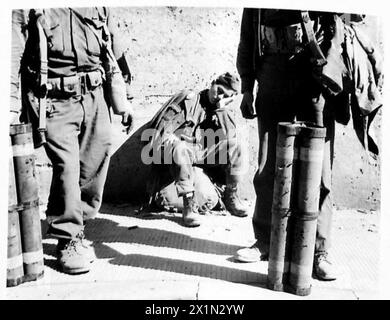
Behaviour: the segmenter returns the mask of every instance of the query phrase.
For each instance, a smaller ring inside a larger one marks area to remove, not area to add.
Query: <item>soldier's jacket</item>
[[[305,38],[302,31],[300,11],[296,10],[266,9],[244,8],[242,16],[240,39],[237,55],[237,69],[241,78],[242,92],[248,91],[252,92],[263,54],[268,51],[275,52],[282,52],[294,54],[305,46]],[[314,21],[313,27],[315,34],[319,33],[321,29],[321,22],[325,22],[332,13],[328,13],[309,11],[310,18]]]
[[[322,71],[322,76],[327,75],[337,76],[341,84],[340,91],[334,95],[327,95],[327,108],[331,109],[336,121],[347,125],[351,112],[354,119],[354,128],[359,139],[365,148],[375,155],[379,152],[375,138],[369,134],[371,123],[382,103],[379,90],[381,73],[381,58],[377,49],[371,44],[362,44],[363,37],[356,33],[356,27],[351,30],[335,17],[341,15],[330,12],[314,12],[310,11],[310,18],[319,24],[313,26],[315,33],[320,26],[324,36],[330,43],[330,47],[321,46],[328,61]],[[242,18],[240,39],[237,56],[237,68],[241,78],[242,92],[253,91],[254,84],[260,70],[262,56],[270,49],[280,51],[291,51],[291,47],[298,46],[300,42],[304,45],[304,38],[299,26],[300,11],[294,10],[260,9],[244,8]],[[261,82],[258,89],[261,90]]]
[[[209,129],[216,130],[221,130],[222,138],[234,138],[236,130],[236,125],[228,109],[209,110],[205,102],[207,90],[197,93],[187,90],[183,90],[174,95],[162,106],[149,123],[149,128],[155,129],[155,133],[150,142],[152,144],[160,146],[167,136],[174,134],[179,138],[185,134],[187,142],[192,139],[192,143],[199,143],[202,139],[202,131]]]
[[[203,140],[201,135],[203,130],[221,130],[218,137],[222,139],[234,138],[236,134],[236,125],[230,111],[225,108],[214,110],[209,110],[206,101],[207,90],[198,93],[188,90],[183,90],[172,96],[157,112],[149,123],[147,127],[155,130],[154,134],[150,141],[146,142],[151,144],[153,150],[159,152],[164,143],[164,140],[170,135],[174,134],[180,139],[183,134],[188,138],[184,140],[191,143],[189,140],[193,139],[192,142],[196,147],[200,147],[199,151],[205,150],[208,146],[207,141]],[[155,197],[157,192],[162,190],[172,182],[172,177],[167,166],[153,163],[150,176],[152,177],[147,184],[147,191],[150,197],[149,202]],[[209,194],[210,188],[201,183],[203,190],[199,191],[200,193]],[[199,185],[194,187],[198,189]]]
[[[116,32],[108,8],[59,8],[42,10],[45,22],[44,27],[48,42],[48,78],[70,77],[80,72],[91,72],[102,68],[101,50],[104,33],[103,24],[107,23],[113,43]],[[37,15],[36,9],[29,10],[13,10],[12,15],[12,46],[11,97],[13,101],[10,109],[18,112],[20,108],[19,95],[19,83],[18,74],[28,65],[30,69],[39,69],[39,44],[37,32],[33,25]],[[117,43],[114,47],[115,52],[120,50]]]

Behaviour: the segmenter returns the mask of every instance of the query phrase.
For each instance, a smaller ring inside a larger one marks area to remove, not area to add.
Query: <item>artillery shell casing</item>
[[[274,183],[271,225],[270,248],[268,268],[267,287],[275,291],[283,291],[288,275],[290,264],[289,240],[290,236],[290,218],[291,195],[293,176],[293,166],[295,155],[295,138],[299,131],[299,126],[292,123],[279,123],[276,150],[275,174]]]
[[[323,157],[324,141],[326,134],[326,129],[318,126],[301,127],[299,138],[299,155],[297,172],[299,177],[295,186],[296,190],[296,197],[292,214],[294,225],[291,261],[289,277],[289,291],[298,295],[308,295],[311,291],[311,280],[313,265],[319,205],[320,186],[321,180]]]
[[[8,228],[7,251],[7,287],[11,287],[16,286],[22,283],[24,279],[23,262],[21,242],[20,226],[17,203],[17,199],[12,152],[11,145],[11,141],[9,141],[10,146],[9,159],[9,177],[8,200]]]
[[[38,279],[42,277],[44,272],[42,243],[42,236],[39,209],[38,184],[35,169],[35,158],[31,124],[19,124],[17,125],[11,125],[10,131],[13,153],[13,161],[15,172],[15,178],[19,212],[20,225],[25,281],[30,281]]]

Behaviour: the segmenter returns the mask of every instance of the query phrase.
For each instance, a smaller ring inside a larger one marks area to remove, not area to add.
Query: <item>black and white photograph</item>
[[[388,199],[385,175],[389,176],[387,109],[383,109],[388,91],[385,78],[386,20],[381,1],[368,1],[313,3],[306,1],[233,1],[211,3],[204,1],[88,1],[18,1],[7,5],[1,15],[2,41],[1,120],[2,169],[1,204],[1,262],[2,300],[170,300],[168,305],[144,304],[141,314],[150,319],[160,316],[177,318],[195,315],[245,315],[245,300],[363,300],[388,299],[390,240],[388,234]],[[173,303],[179,300],[187,300],[186,308]]]

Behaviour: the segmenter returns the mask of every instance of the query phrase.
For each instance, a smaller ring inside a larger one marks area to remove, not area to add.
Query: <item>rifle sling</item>
[[[41,23],[41,19],[37,18],[36,24],[38,29],[39,39],[39,50],[40,62],[39,85],[39,124],[38,131],[46,131],[46,98],[48,87],[47,89],[48,81],[48,68],[47,45],[47,39],[46,34],[43,27]]]

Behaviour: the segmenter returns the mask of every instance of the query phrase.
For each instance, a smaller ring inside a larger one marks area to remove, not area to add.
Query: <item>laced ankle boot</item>
[[[189,193],[184,195],[183,196],[183,206],[184,204],[183,213],[183,222],[185,226],[190,227],[195,227],[200,226],[201,222],[200,216],[198,212],[198,207],[194,199],[194,195],[193,193]]]
[[[236,183],[228,183],[225,190],[224,197],[224,203],[226,207],[227,211],[229,211],[232,215],[240,217],[246,217],[248,214],[249,209],[248,206],[243,203],[239,197],[237,192],[238,188]]]

